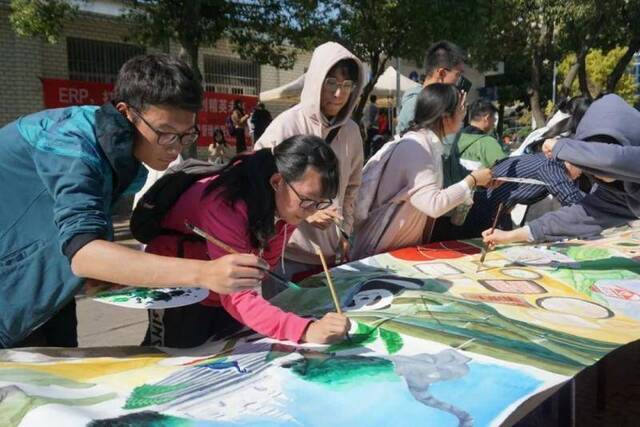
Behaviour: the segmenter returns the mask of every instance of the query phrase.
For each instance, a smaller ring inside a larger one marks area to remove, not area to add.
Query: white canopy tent
[[[304,83],[305,74],[292,81],[282,86],[269,90],[260,93],[260,101],[264,102],[275,101],[279,101],[298,102]],[[372,93],[378,96],[393,96],[396,90],[396,81],[397,71],[390,65],[381,76],[376,84]],[[407,90],[420,85],[419,84],[400,74],[400,90],[401,94]]]
[[[296,79],[282,86],[269,90],[260,93],[260,102],[279,101],[298,102],[304,83],[305,73]]]
[[[396,90],[397,86],[397,76],[398,74],[394,67],[389,66],[379,78],[372,93],[378,96],[392,96]],[[420,84],[400,74],[400,90],[401,94],[410,89],[418,86]]]

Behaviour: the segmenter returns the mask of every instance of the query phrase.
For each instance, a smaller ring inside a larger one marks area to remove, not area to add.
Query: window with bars
[[[137,55],[145,53],[145,48],[134,45],[121,43],[69,37],[67,40],[67,49],[69,76],[70,80],[77,80],[107,83],[115,83],[120,67],[129,59]]]
[[[212,92],[237,94],[238,95],[249,95],[258,96],[260,88],[260,69],[257,63],[234,58],[210,55],[204,55],[204,72],[205,90]]]

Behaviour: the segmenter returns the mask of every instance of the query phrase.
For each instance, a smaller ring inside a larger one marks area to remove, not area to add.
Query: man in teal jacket
[[[470,124],[464,128],[457,143],[462,165],[467,169],[472,170],[479,168],[491,168],[497,161],[506,157],[506,154],[498,141],[489,133],[494,129],[497,119],[497,110],[490,101],[480,100],[476,100],[471,106],[469,113]]]
[[[225,293],[257,285],[263,274],[257,269],[266,265],[253,255],[234,255],[214,261],[182,260],[142,253],[111,242],[113,236],[110,209],[120,196],[138,191],[145,182],[146,171],[141,162],[156,170],[164,170],[177,157],[183,146],[194,143],[199,135],[195,115],[202,105],[202,87],[187,64],[167,55],[143,55],[129,60],[120,71],[115,89],[114,102],[99,107],[89,106],[54,109],[22,117],[0,129],[0,293],[0,349],[18,345],[77,345],[74,306],[52,335],[29,339],[46,328],[48,320],[73,300],[74,295],[86,279],[149,287],[176,286],[197,286]]]

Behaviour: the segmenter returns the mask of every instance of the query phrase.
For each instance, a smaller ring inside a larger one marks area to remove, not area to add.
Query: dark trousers
[[[148,310],[149,316],[149,325],[142,345],[149,345],[180,348],[191,348],[201,345],[210,340],[222,339],[242,329],[243,325],[230,316],[222,306],[206,306],[202,304],[193,304],[188,306],[158,310]]]
[[[236,153],[238,154],[242,152],[246,151],[247,147],[246,146],[245,133],[244,128],[236,128],[234,131],[234,136],[236,140]]]
[[[77,328],[76,303],[73,299],[47,321],[36,329],[27,337],[23,340],[17,343],[14,347],[78,347]]]

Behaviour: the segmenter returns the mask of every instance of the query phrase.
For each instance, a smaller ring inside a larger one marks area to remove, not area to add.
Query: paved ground
[[[79,343],[80,347],[103,346],[136,345],[141,344],[147,325],[147,318],[145,310],[128,309],[96,302],[81,295],[76,298],[77,304],[78,328]],[[115,225],[116,239],[122,244],[132,247],[137,247],[138,242],[130,238],[127,220],[116,220]]]
[[[549,399],[518,423],[516,427],[585,426],[609,426],[613,427],[640,426],[640,343],[634,343],[606,357],[598,366],[584,370],[575,380],[575,404],[572,411],[570,385],[566,386],[553,397]],[[78,327],[80,347],[101,346],[138,345],[142,340],[147,327],[146,312],[142,310],[126,309],[95,302],[80,295],[77,300],[78,304]],[[116,221],[116,234],[120,243],[135,247],[138,243],[130,238],[127,221]]]

